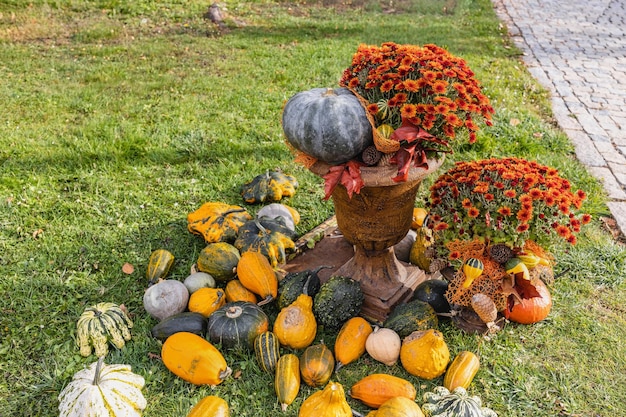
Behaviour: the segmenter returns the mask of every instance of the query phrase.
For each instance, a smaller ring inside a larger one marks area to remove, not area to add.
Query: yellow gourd
[[[478,259],[474,258],[470,258],[463,264],[462,269],[465,279],[462,284],[463,288],[469,288],[476,278],[483,274],[482,273],[484,269],[484,265],[482,261]]]
[[[286,411],[287,407],[294,401],[298,394],[301,381],[300,377],[299,360],[297,356],[293,354],[285,354],[280,357],[276,365],[275,378],[275,389],[282,411]]]
[[[230,415],[228,403],[223,399],[219,397],[209,395],[200,400],[190,411],[187,417],[229,417]]]
[[[312,343],[315,338],[317,330],[317,325],[315,317],[312,310],[313,300],[309,295],[301,294],[294,302],[280,311],[275,321],[273,330],[281,345],[294,349],[302,349],[307,347]]]
[[[190,295],[188,306],[189,311],[200,313],[205,317],[209,317],[214,312],[224,305],[226,301],[224,290],[216,288],[203,287]]]
[[[323,390],[316,392],[302,402],[298,416],[301,417],[352,417],[352,412],[350,407],[346,400],[344,390],[341,384],[333,382],[329,382]]]
[[[336,364],[335,371],[339,370],[342,366],[350,363],[358,359],[366,350],[365,345],[368,337],[373,331],[372,326],[362,317],[357,316],[348,320],[341,328],[335,342],[334,349]]]
[[[441,333],[433,329],[422,331],[417,331],[410,334],[403,342],[400,353],[400,358],[402,365],[406,371],[415,376],[429,380],[438,377],[444,373],[450,360],[450,355],[448,347]]]
[[[461,351],[455,358],[448,368],[444,377],[443,386],[452,392],[455,388],[460,387],[467,389],[469,386],[480,367],[480,362],[478,357],[473,353],[469,351]]]
[[[267,304],[277,297],[278,293],[278,281],[275,272],[267,258],[259,252],[253,251],[247,251],[242,253],[237,266],[237,275],[242,285],[249,290],[261,297],[262,301],[257,304],[261,305]]]
[[[251,302],[256,304],[258,300],[255,294],[243,286],[238,279],[233,279],[227,283],[224,290],[226,297],[226,302],[244,301]]]
[[[376,417],[425,417],[419,405],[413,400],[403,397],[394,397],[382,404],[375,414]]]

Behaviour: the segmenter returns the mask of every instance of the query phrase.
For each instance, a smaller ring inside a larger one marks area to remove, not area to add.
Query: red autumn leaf
[[[324,187],[325,195],[324,200],[328,200],[332,194],[335,187],[340,183],[343,173],[345,169],[345,165],[337,165],[331,167],[328,173],[323,176],[325,182]]]
[[[401,147],[393,156],[389,162],[394,163],[398,166],[398,172],[396,176],[391,179],[395,182],[405,182],[408,178],[408,174],[415,150],[417,144],[414,144],[408,147]]]
[[[521,298],[525,299],[537,297],[541,297],[541,294],[537,290],[535,286],[530,280],[522,279],[516,279],[515,287]]]
[[[341,182],[346,188],[349,198],[352,198],[353,193],[359,194],[361,189],[364,185],[361,175],[360,168],[361,165],[355,161],[348,161],[347,168],[344,172],[341,178]]]
[[[418,141],[418,139],[430,139],[435,137],[424,130],[411,122],[408,119],[402,118],[402,122],[400,127],[393,132],[390,137],[391,140],[395,140],[401,143],[405,143],[409,144]]]
[[[324,192],[325,190],[325,195],[324,200],[328,200],[332,194],[336,186],[340,183],[345,186],[349,197],[351,198],[354,193],[359,193],[364,184],[362,179],[360,169],[361,164],[357,161],[351,160],[344,164],[340,165],[332,166],[327,174],[323,176],[325,183]]]

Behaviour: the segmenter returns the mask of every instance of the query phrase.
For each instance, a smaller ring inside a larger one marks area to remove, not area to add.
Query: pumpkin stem
[[[226,379],[227,377],[231,375],[232,371],[233,370],[229,367],[228,366],[225,370],[220,372],[219,377],[222,380]]]
[[[99,385],[101,373],[101,369],[104,363],[104,356],[100,357],[99,358],[96,367],[93,382],[92,380],[92,385]]]
[[[336,95],[336,94],[333,88],[327,88],[325,93],[321,96],[332,96]]]
[[[256,219],[253,220],[258,229],[263,233],[268,233],[265,227]]]
[[[275,298],[271,295],[269,295],[264,299],[257,303],[258,306],[262,306],[271,302]]]
[[[243,311],[241,307],[239,306],[232,306],[230,307],[229,307],[225,314],[228,318],[235,318],[240,317]]]

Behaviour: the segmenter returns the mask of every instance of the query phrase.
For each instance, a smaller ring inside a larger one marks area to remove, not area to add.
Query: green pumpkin
[[[324,268],[330,268],[327,266],[322,266],[312,270],[307,270],[296,272],[291,272],[285,275],[285,276],[279,283],[278,294],[278,305],[280,309],[287,307],[295,301],[299,295],[303,293],[312,297],[315,297],[321,286],[321,282],[318,275],[319,271]]]
[[[426,302],[432,306],[436,313],[450,313],[451,308],[449,303],[445,296],[445,294],[448,289],[448,282],[440,279],[430,279],[432,280],[427,280],[419,284],[415,289],[412,297],[410,301],[415,300],[420,300]]]
[[[287,252],[293,252],[295,249],[295,244],[293,240],[296,236],[295,232],[287,227],[283,219],[278,218],[274,219],[267,217],[261,217],[246,222],[239,230],[239,234],[233,245],[242,253],[248,251],[259,252],[268,258],[271,264],[274,268],[287,261]]]
[[[152,328],[151,332],[152,336],[159,340],[164,341],[173,334],[179,332],[190,332],[202,336],[206,333],[207,327],[207,319],[202,314],[193,312],[183,312],[165,318]]]
[[[236,346],[241,346],[249,349],[253,349],[254,341],[258,335],[268,330],[269,326],[269,319],[262,309],[255,304],[250,302],[240,301],[228,303],[211,314],[208,319],[207,338],[211,343],[220,345],[224,348],[232,348]]]
[[[320,290],[314,298],[313,311],[318,323],[329,330],[339,330],[345,322],[359,313],[364,300],[364,296],[358,282],[348,277],[342,276],[331,276],[328,281],[321,286]]]
[[[287,140],[295,149],[329,164],[334,165],[344,163],[362,153],[364,149],[373,144],[372,128],[366,114],[365,110],[355,95],[346,88],[316,88],[298,93],[289,99],[285,105],[282,116],[282,124],[284,133]]]
[[[280,345],[278,339],[274,333],[270,331],[265,331],[257,336],[254,341],[254,350],[257,361],[262,370],[270,374],[274,372],[277,363],[280,357],[280,350],[279,352]]]
[[[294,195],[295,191],[298,186],[298,182],[295,177],[285,174],[280,171],[267,171],[266,173],[258,175],[251,180],[242,185],[240,192],[245,202],[249,204],[280,201],[284,197],[290,197]]]
[[[497,414],[491,409],[482,406],[482,400],[476,396],[469,396],[466,390],[462,387],[458,387],[451,392],[444,387],[440,386],[434,389],[433,392],[427,392],[424,396],[424,400],[425,404],[422,406],[422,410],[427,417],[497,417]]]
[[[239,250],[234,246],[225,242],[209,243],[200,253],[197,262],[197,267],[200,272],[204,272],[212,276],[216,282],[225,283],[234,278],[236,274],[236,268],[240,258]]]
[[[415,331],[434,329],[438,329],[438,319],[435,311],[431,305],[426,302],[419,300],[414,300],[407,303],[396,306],[384,322],[383,327],[394,330],[401,338],[405,338]]]

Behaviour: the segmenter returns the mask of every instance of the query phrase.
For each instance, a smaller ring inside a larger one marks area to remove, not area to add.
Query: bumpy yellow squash
[[[400,353],[400,358],[402,365],[406,371],[415,376],[429,380],[438,377],[444,373],[448,365],[450,358],[449,349],[441,333],[433,329],[422,331],[418,331],[414,332],[403,341]]]
[[[273,330],[277,337],[281,345],[294,349],[302,349],[307,347],[314,341],[317,331],[317,323],[312,309],[313,301],[311,297],[305,294],[301,294],[294,302],[280,311],[275,321]]]
[[[303,401],[298,416],[301,417],[352,417],[352,411],[346,399],[342,385],[334,382],[329,382],[323,390],[316,392]]]

